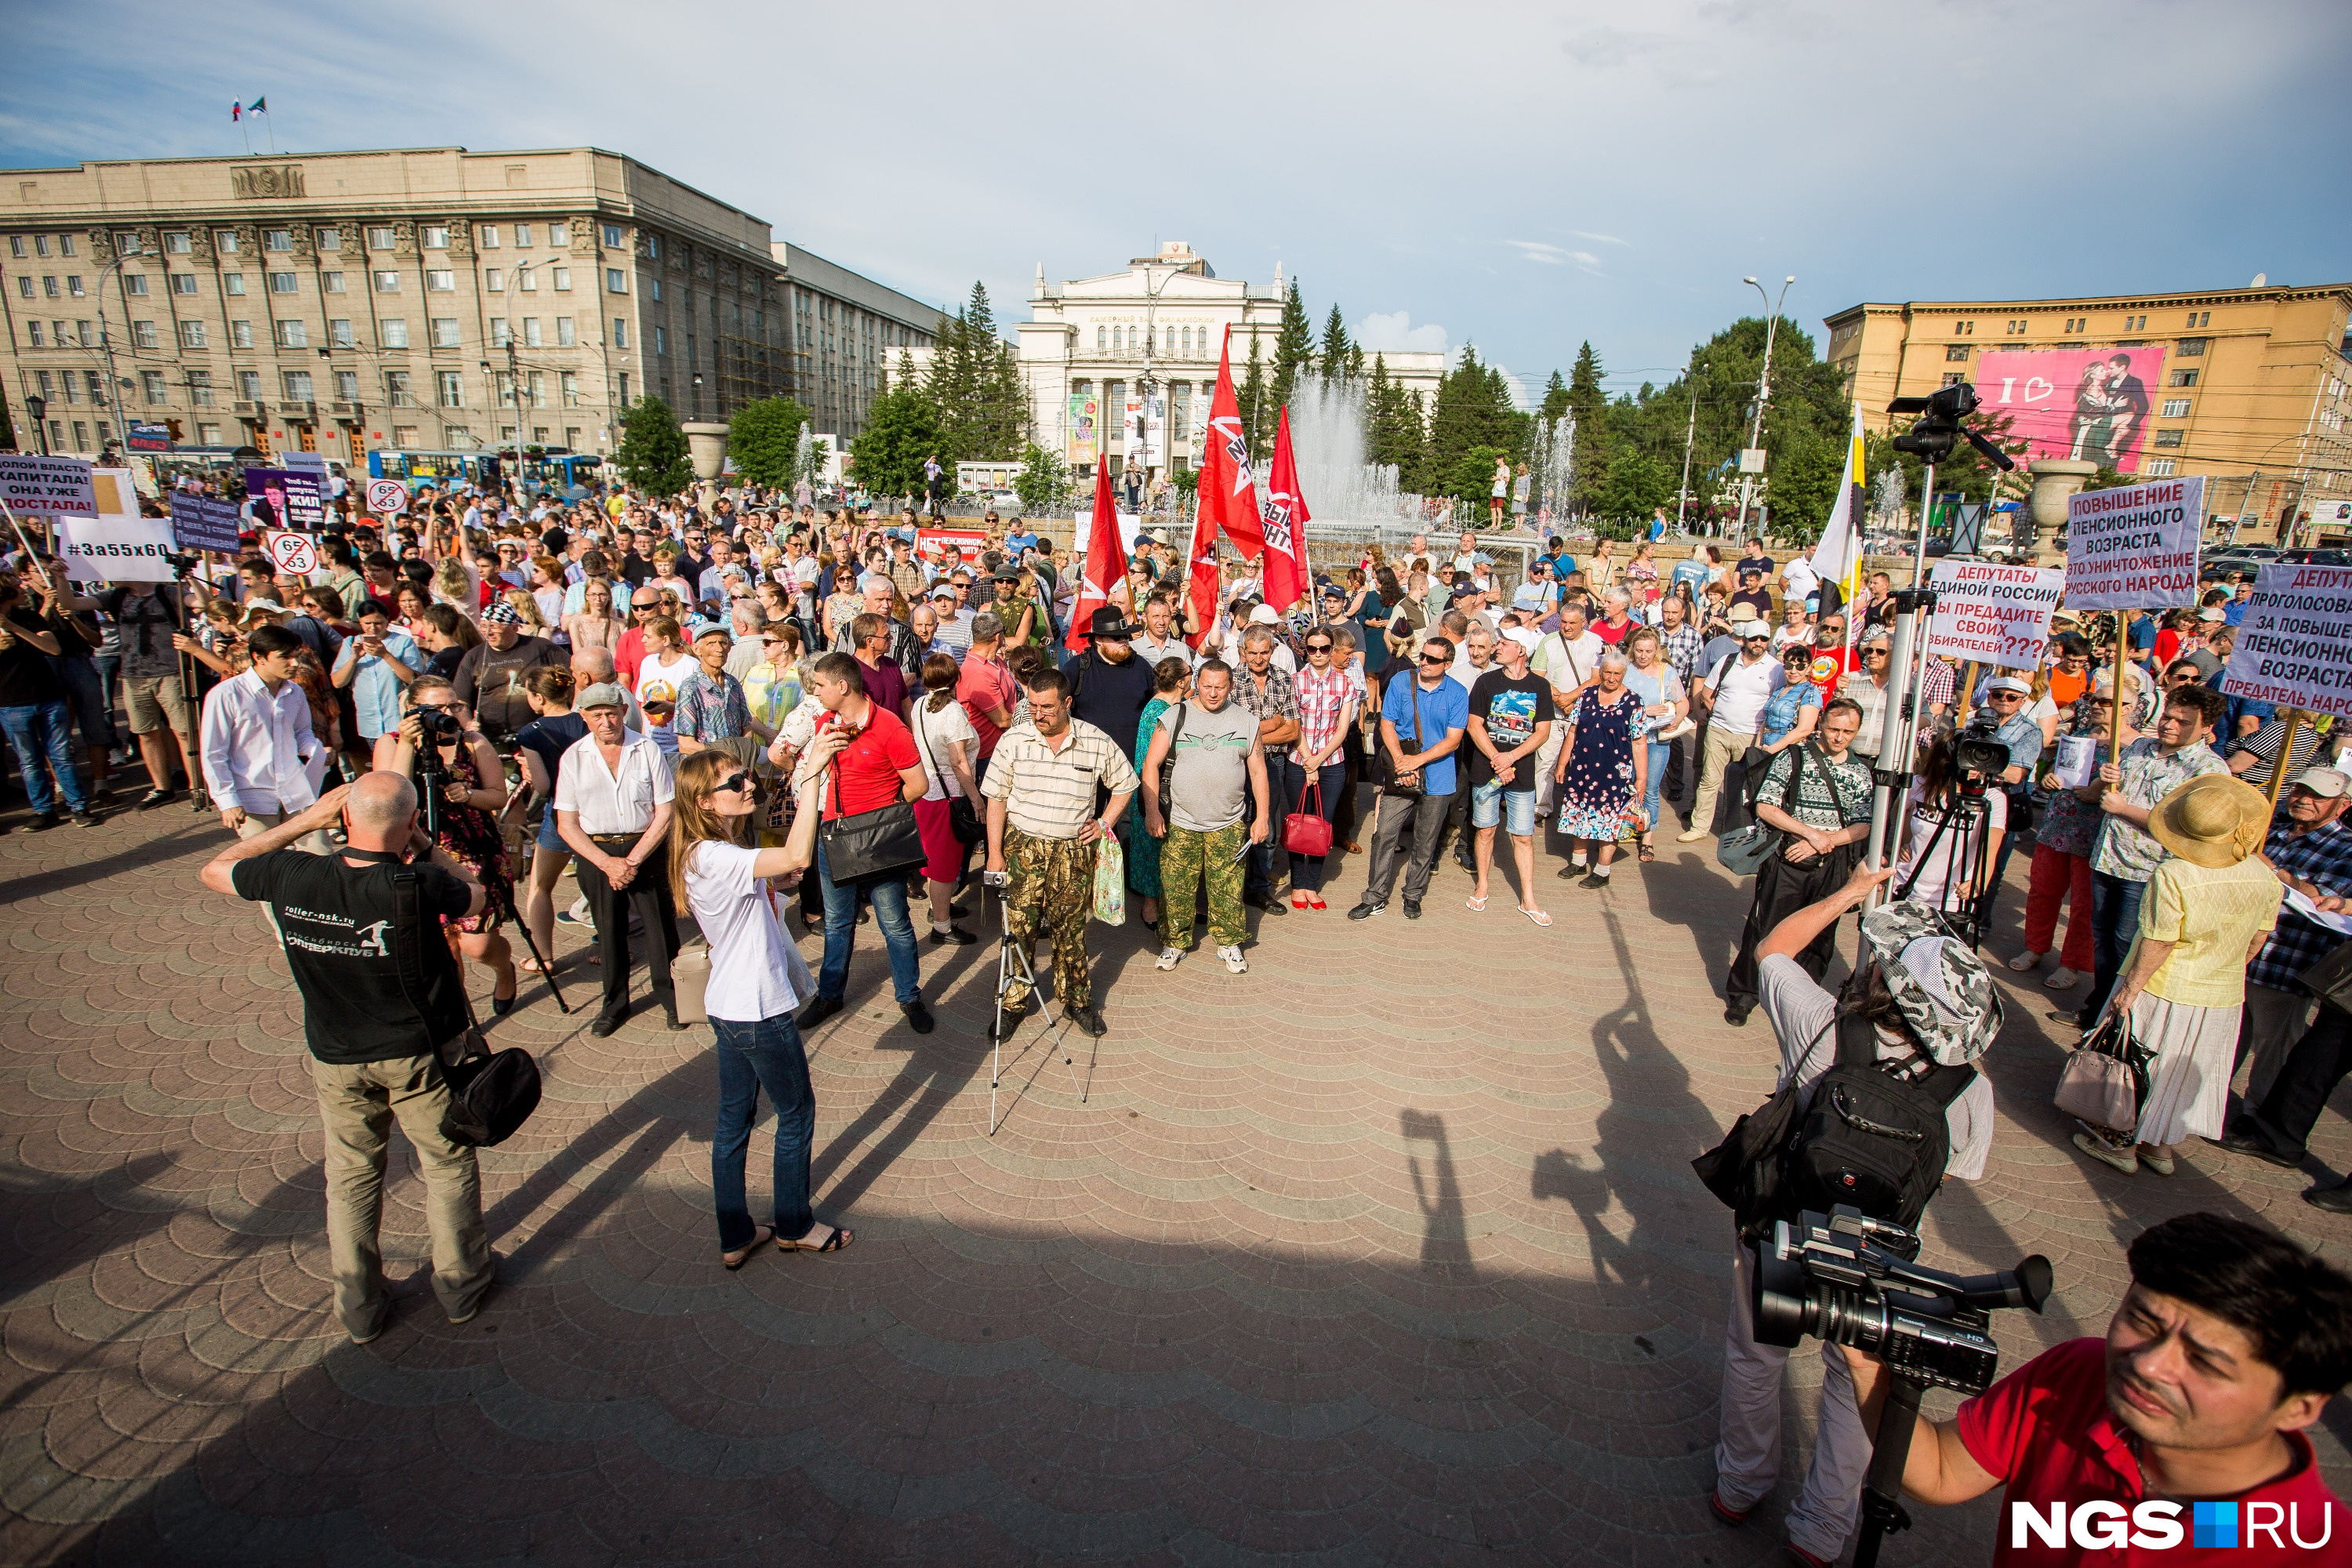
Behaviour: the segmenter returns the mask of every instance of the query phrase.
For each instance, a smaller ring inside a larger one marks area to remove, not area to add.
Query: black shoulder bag
[[[1373,783],[1385,794],[1410,799],[1419,799],[1423,793],[1421,770],[1400,771],[1388,746],[1380,745],[1375,748],[1372,771]],[[1410,702],[1412,717],[1412,726],[1407,751],[1421,750],[1418,671],[1408,668]]]
[[[1190,702],[1181,702],[1172,705],[1176,717],[1171,731],[1170,744],[1162,757],[1159,771],[1158,792],[1163,820],[1172,801],[1172,781],[1176,762],[1176,747],[1181,739]]]
[[[467,1027],[457,1036],[436,1045],[435,1054],[450,1094],[440,1129],[456,1144],[479,1147],[495,1146],[517,1131],[535,1110],[541,1094],[541,1078],[533,1058],[518,1047],[492,1053],[482,1035],[461,983],[459,994],[467,1005]],[[419,879],[413,866],[394,868],[396,968],[404,992],[423,1020],[426,1016],[421,999],[425,985],[418,942],[441,939],[438,930],[426,925],[422,915]]]
[[[826,873],[836,886],[900,875],[928,859],[911,805],[901,798],[876,809],[853,816],[837,816],[823,823],[819,830]],[[839,756],[831,764],[834,809],[840,810]]]
[[[950,828],[958,842],[968,849],[981,843],[985,835],[973,803],[961,794],[952,793],[949,795]],[[929,711],[919,704],[913,708],[915,735],[929,770],[942,780],[943,786],[958,784],[951,773],[939,770],[929,748],[923,722]]]

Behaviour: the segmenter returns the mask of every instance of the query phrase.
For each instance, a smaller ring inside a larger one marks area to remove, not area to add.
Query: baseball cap
[[[484,625],[520,625],[522,617],[516,607],[502,599],[494,602],[482,612],[481,620]]]
[[[1986,682],[1984,689],[1989,693],[1992,691],[2007,691],[2030,697],[2032,689],[2029,681],[2014,676],[1997,676]]]
[[[2287,782],[2291,784],[2304,788],[2315,795],[2332,799],[2343,797],[2352,784],[2346,773],[2336,769],[2321,766],[2308,766],[2295,773]]]
[[[2221,623],[2226,621],[2226,615],[2222,610],[2216,608],[2208,608],[2200,612],[2198,619],[2204,624]]]
[[[1271,606],[1261,603],[1249,613],[1246,625],[1278,625],[1281,621],[1281,615]]]
[[[1728,626],[1731,635],[1742,640],[1770,636],[1770,627],[1764,622],[1750,616],[1733,620]]]

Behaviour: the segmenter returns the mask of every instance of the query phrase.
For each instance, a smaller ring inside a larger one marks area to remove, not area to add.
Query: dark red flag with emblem
[[[1083,652],[1088,644],[1093,613],[1111,602],[1115,591],[1125,596],[1127,566],[1106,460],[1097,456],[1095,500],[1082,577],[1071,616],[1065,645],[1073,652]]]
[[[1299,489],[1286,409],[1280,414],[1266,486],[1259,510],[1265,549],[1263,575],[1265,602],[1276,610],[1286,610],[1310,593],[1312,577],[1307,564],[1305,530],[1310,517]]]

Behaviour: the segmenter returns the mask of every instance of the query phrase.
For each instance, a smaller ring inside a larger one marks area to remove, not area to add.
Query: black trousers
[[[1777,851],[1757,873],[1754,897],[1743,929],[1740,945],[1727,975],[1726,1005],[1752,1010],[1759,998],[1757,947],[1782,918],[1831,894],[1850,877],[1861,847],[1841,843],[1830,855],[1800,864],[1790,862]],[[1833,922],[1796,955],[1798,962],[1814,980],[1822,978],[1834,949],[1837,925]]]
[[[1358,820],[1357,793],[1361,781],[1364,754],[1360,727],[1352,725],[1343,739],[1339,758],[1345,768],[1342,784],[1332,808],[1335,852],[1353,841]]]
[[[2293,1048],[2262,1104],[2251,1111],[2253,1131],[2282,1155],[2298,1158],[2306,1152],[2308,1138],[2337,1084],[2352,1070],[2352,1015],[2331,1005],[2323,1005],[2315,1021]]]
[[[679,945],[665,847],[657,848],[640,866],[625,889],[614,889],[598,868],[583,858],[576,858],[577,879],[588,900],[598,942],[604,993],[601,1016],[615,1021],[626,1014],[629,999],[629,915],[634,909],[650,944],[647,957],[654,997],[673,1014],[677,1005],[669,963]],[[636,836],[595,838],[598,847],[620,856],[635,845]]]

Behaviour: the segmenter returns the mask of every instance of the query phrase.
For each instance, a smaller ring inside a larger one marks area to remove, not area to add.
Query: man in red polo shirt
[[[2251,1222],[2196,1212],[2147,1229],[2127,1253],[2133,1282],[2101,1342],[2084,1337],[2053,1348],[1963,1405],[1949,1424],[1917,1418],[1903,1489],[1924,1503],[1956,1504],[2005,1485],[1994,1563],[2005,1568],[2067,1564],[2341,1565],[2352,1563],[2352,1521],[2321,1479],[2307,1429],[2352,1376],[2352,1279],[2272,1230]],[[1875,1436],[1888,1385],[1883,1362],[1848,1348],[1864,1425]]]

